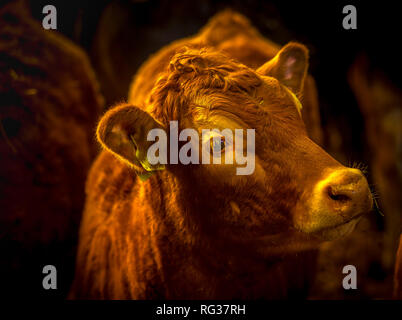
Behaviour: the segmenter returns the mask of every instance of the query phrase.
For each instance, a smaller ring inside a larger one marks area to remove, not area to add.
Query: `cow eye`
[[[264,103],[264,99],[262,98],[260,98],[259,104],[263,105],[262,104]]]
[[[211,149],[213,153],[219,153],[224,151],[225,147],[225,137],[221,136],[218,140],[216,137],[211,139],[210,141]]]

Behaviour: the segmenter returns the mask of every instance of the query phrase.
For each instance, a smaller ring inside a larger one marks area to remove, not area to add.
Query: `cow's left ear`
[[[127,104],[123,104],[109,110],[101,119],[97,128],[97,136],[98,140],[106,150],[117,156],[119,159],[133,167],[141,179],[145,180],[157,170],[161,170],[166,167],[162,164],[158,163],[154,165],[150,163],[147,152],[149,148],[154,142],[148,140],[148,133],[153,129],[163,129],[161,125],[149,114],[143,110],[135,106]]]
[[[290,42],[279,51],[275,57],[257,69],[258,74],[274,77],[287,87],[294,93],[298,95],[302,92],[308,68],[308,49],[302,44],[294,42]]]

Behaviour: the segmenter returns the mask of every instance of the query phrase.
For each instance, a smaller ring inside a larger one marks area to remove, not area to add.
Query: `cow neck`
[[[219,238],[219,229],[213,228],[212,222],[208,221],[207,216],[214,217],[213,212],[219,210],[219,200],[215,198],[213,194],[206,194],[197,190],[190,174],[183,179],[168,172],[162,172],[156,176],[151,185],[154,195],[151,201],[153,208],[153,218],[164,226],[163,231],[159,234],[161,246],[166,246],[161,239],[169,239],[172,249],[174,246],[176,252],[181,252],[195,263],[202,269],[213,269],[219,273],[226,273],[230,270],[235,273],[244,273],[251,260],[255,266],[258,261],[263,268],[274,263],[253,255],[247,247],[235,247]],[[160,196],[154,196],[157,189]]]

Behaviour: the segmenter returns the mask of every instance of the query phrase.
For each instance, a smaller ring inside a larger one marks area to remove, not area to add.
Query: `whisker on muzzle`
[[[374,184],[369,184],[369,188],[373,201],[373,205],[374,203],[372,210],[369,212],[378,213],[382,216],[385,214],[381,211],[377,200],[380,198],[380,195],[376,189],[376,185]],[[369,178],[369,169],[368,171],[369,166],[366,164],[362,162],[358,162],[354,161],[353,162],[349,161],[349,164],[351,168],[359,169],[368,180]]]

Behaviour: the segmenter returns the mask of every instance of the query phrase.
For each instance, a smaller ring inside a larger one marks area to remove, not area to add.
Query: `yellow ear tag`
[[[140,180],[144,182],[145,181],[152,176],[155,172],[153,171],[146,171],[148,172],[140,173],[137,172],[137,176],[141,179]]]
[[[165,169],[165,165],[161,164],[151,165],[148,160],[146,156],[146,153],[142,152],[141,152],[136,143],[134,138],[131,134],[130,136],[131,142],[132,142],[135,149],[135,158],[138,162],[138,164],[142,166],[146,171],[141,173],[137,172],[136,172],[141,181],[145,181],[153,175],[156,171]]]

